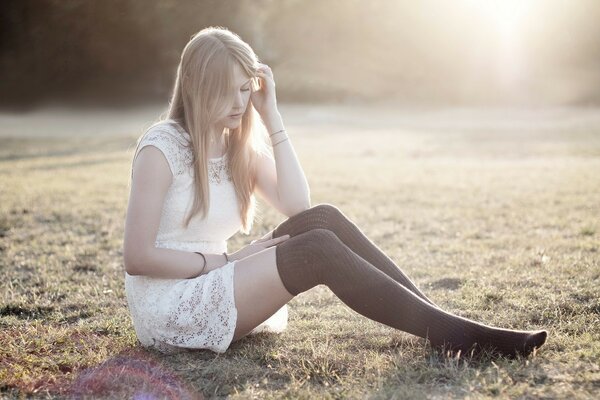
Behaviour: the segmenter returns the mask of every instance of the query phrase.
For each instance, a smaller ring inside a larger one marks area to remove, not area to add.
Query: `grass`
[[[127,309],[123,284],[122,240],[130,159],[136,137],[0,139],[0,162],[0,393],[6,397],[59,398],[73,396],[146,398],[149,393],[160,397],[303,398],[593,398],[600,389],[600,301],[598,292],[600,272],[600,202],[600,129],[582,129],[520,132],[496,131],[406,131],[382,125],[372,128],[357,125],[340,128],[318,125],[307,127],[289,125],[292,140],[310,183],[313,204],[328,202],[336,205],[362,228],[366,234],[397,262],[438,305],[461,315],[504,327],[523,329],[546,328],[551,333],[545,346],[529,359],[456,359],[433,353],[425,341],[361,317],[345,306],[322,285],[291,300],[289,328],[282,335],[264,333],[235,343],[224,355],[197,350],[166,356],[139,347]],[[230,252],[271,229],[284,218],[260,203],[261,215],[250,237],[238,234],[229,241]]]

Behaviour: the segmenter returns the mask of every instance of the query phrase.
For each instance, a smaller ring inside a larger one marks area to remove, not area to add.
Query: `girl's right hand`
[[[231,254],[228,256],[230,260],[239,260],[261,251],[267,248],[281,243],[290,238],[290,234],[286,234],[276,238],[268,239],[258,239],[253,241],[248,245]]]

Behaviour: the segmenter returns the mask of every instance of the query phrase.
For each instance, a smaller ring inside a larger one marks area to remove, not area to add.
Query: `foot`
[[[463,341],[463,343],[458,345],[447,342],[438,345],[432,344],[439,349],[444,351],[444,353],[449,352],[454,355],[472,355],[476,356],[486,353],[491,353],[497,356],[501,356],[509,358],[513,358],[517,356],[527,357],[536,349],[541,347],[545,343],[548,334],[546,330],[532,331],[511,331],[498,329],[493,335],[481,337],[479,341]]]

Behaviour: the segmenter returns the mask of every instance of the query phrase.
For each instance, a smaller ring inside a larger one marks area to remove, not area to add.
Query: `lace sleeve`
[[[171,132],[160,129],[151,129],[150,131],[146,132],[140,141],[133,159],[133,164],[140,151],[145,147],[151,145],[157,148],[162,152],[168,163],[170,169],[174,177],[178,176],[182,173],[184,168],[183,164],[184,158],[183,153],[185,149],[183,149],[181,143],[175,138]]]

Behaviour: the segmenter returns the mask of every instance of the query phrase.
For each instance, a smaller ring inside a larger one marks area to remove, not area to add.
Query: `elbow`
[[[306,196],[303,200],[299,207],[299,212],[304,211],[310,208],[311,208],[310,192],[307,192]]]
[[[130,275],[139,275],[139,269],[138,264],[130,255],[129,257],[124,254],[123,259],[123,263],[126,273]]]
[[[298,209],[298,212],[301,212],[310,209],[311,207],[310,199],[306,199],[308,200],[302,204]]]
[[[145,266],[145,258],[144,252],[140,251],[136,251],[126,248],[123,255],[123,263],[126,272],[130,275],[142,275],[143,269],[144,264]]]
[[[300,213],[310,208],[311,208],[310,202],[310,198],[306,198],[303,202],[300,202],[289,209],[288,213],[287,213],[289,218],[290,217]]]

